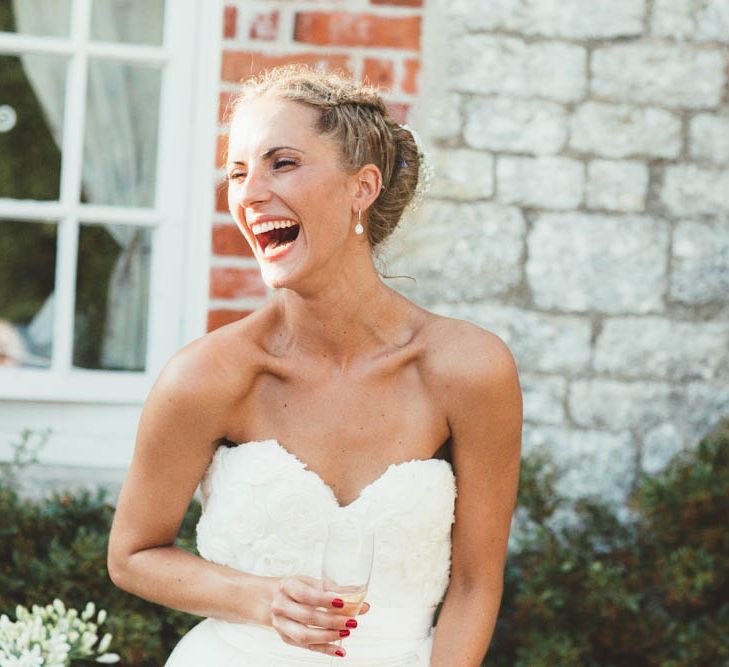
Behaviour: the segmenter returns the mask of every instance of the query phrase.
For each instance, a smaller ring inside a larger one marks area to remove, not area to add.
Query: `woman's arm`
[[[241,344],[239,339],[226,341],[224,345],[211,345],[207,337],[177,355],[166,367],[145,404],[139,428],[133,461],[119,499],[110,537],[108,567],[111,578],[120,588],[151,601],[194,614],[234,622],[248,622],[273,627],[285,643],[332,655],[341,649],[332,643],[351,628],[349,617],[338,613],[331,595],[323,592],[319,582],[306,577],[275,578],[253,575],[207,561],[174,545],[178,530],[196,488],[210,462],[219,440],[226,433],[229,419],[240,419],[240,403],[251,384],[254,364],[246,362],[238,364],[232,358],[231,349]]]
[[[266,622],[266,609],[276,582],[242,574],[231,569],[208,562],[174,545],[179,527],[196,488],[210,461],[220,437],[224,434],[226,414],[231,407],[230,379],[208,343],[201,341],[178,353],[165,368],[146,401],[140,421],[133,460],[119,498],[111,532],[108,555],[108,567],[111,578],[117,586],[148,600],[195,614],[235,621]]]
[[[459,336],[459,349],[449,361],[449,388],[444,392],[451,429],[453,461],[457,480],[456,516],[452,539],[451,582],[437,623],[430,667],[479,667],[490,643],[501,602],[508,536],[517,493],[522,431],[522,396],[515,362],[508,348],[497,336],[469,325]]]

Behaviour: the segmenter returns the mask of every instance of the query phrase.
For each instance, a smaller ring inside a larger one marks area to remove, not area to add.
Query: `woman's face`
[[[260,266],[264,281],[271,287],[293,287],[298,279],[325,267],[336,269],[347,254],[341,251],[352,245],[353,194],[356,188],[356,180],[342,169],[339,147],[333,140],[318,133],[314,127],[316,112],[302,104],[272,97],[262,97],[243,103],[235,113],[230,129],[227,167],[229,208],[236,223],[250,245]]]

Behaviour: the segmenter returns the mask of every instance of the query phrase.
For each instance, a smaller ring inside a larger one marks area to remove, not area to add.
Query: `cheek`
[[[226,193],[228,208],[233,215],[238,208],[236,194],[236,189],[234,184],[229,182],[226,187]]]

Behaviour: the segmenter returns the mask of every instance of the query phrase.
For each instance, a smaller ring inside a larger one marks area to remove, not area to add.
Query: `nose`
[[[246,176],[245,180],[241,183],[237,198],[238,204],[245,209],[270,200],[271,198],[270,184],[265,174],[255,170],[251,170]]]

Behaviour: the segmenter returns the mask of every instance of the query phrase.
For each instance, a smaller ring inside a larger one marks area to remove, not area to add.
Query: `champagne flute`
[[[329,525],[322,563],[322,575],[323,589],[334,594],[345,603],[340,612],[352,617],[356,616],[360,610],[368,589],[372,566],[374,549],[374,533],[358,521],[347,517],[333,520]],[[334,664],[334,657],[331,658],[330,665]],[[338,641],[340,647],[343,640]]]

